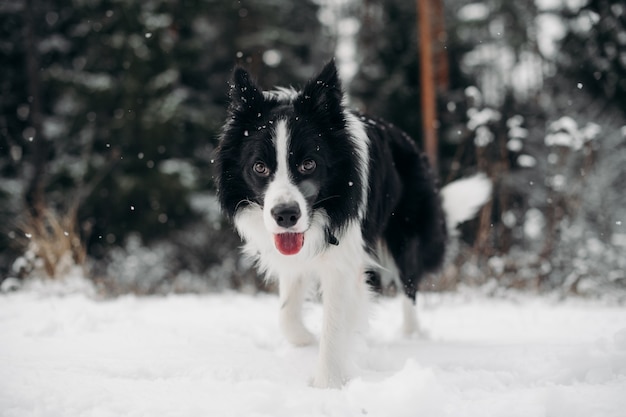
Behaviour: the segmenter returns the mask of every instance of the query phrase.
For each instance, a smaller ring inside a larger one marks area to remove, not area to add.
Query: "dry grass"
[[[25,252],[31,251],[35,261],[35,268],[39,274],[49,278],[60,278],[75,266],[82,266],[86,258],[86,249],[80,238],[77,228],[77,217],[74,210],[62,215],[51,210],[44,210],[40,216],[29,216],[22,223],[20,228],[25,235]]]

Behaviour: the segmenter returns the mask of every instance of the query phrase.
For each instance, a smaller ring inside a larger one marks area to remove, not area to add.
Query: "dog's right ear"
[[[244,68],[238,67],[234,69],[233,84],[231,84],[230,96],[231,100],[230,112],[241,111],[245,112],[250,111],[259,111],[264,98],[262,93],[255,83],[250,80],[249,74]]]

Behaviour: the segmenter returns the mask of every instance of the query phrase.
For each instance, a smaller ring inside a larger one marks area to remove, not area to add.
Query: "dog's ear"
[[[261,91],[254,82],[251,81],[248,73],[245,69],[238,67],[234,69],[233,81],[230,92],[231,104],[230,109],[231,113],[238,111],[248,112],[246,111],[256,112],[260,109],[264,99],[263,95]]]
[[[319,74],[307,83],[295,102],[296,109],[303,114],[308,114],[323,115],[332,119],[338,117],[343,118],[343,93],[334,59],[327,64]]]

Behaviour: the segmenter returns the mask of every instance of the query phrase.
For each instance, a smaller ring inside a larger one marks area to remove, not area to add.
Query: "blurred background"
[[[414,0],[300,0],[0,0],[0,280],[5,291],[30,278],[61,279],[78,274],[89,278],[102,296],[226,290],[263,291],[264,285],[238,251],[239,239],[221,216],[215,195],[213,158],[228,101],[229,81],[235,64],[247,66],[262,86],[301,85],[335,55],[351,105],[396,123],[430,151],[443,184],[478,171],[486,172],[495,182],[493,198],[476,219],[463,225],[461,238],[445,273],[424,283],[423,290],[453,289],[459,285],[478,285],[492,292],[507,288],[589,295],[626,292],[626,5],[621,1],[597,0]],[[436,123],[423,122],[423,114],[431,114]]]

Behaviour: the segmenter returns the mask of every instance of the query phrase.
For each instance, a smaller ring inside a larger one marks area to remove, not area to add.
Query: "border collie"
[[[323,319],[319,344],[319,357],[312,384],[317,387],[339,387],[346,381],[350,373],[350,342],[355,334],[362,331],[370,288],[379,289],[393,279],[406,295],[404,306],[404,331],[409,334],[417,331],[417,319],[414,306],[419,281],[423,274],[437,270],[443,264],[447,235],[457,224],[474,216],[478,209],[490,196],[491,182],[481,175],[440,192],[427,160],[408,135],[390,123],[347,109],[334,60],[299,91],[282,88],[262,92],[242,68],[235,69],[229,111],[217,151],[219,199],[224,212],[233,222],[244,243],[243,251],[256,260],[259,271],[279,281],[280,327],[287,339],[296,346],[314,343],[314,336],[304,327],[301,308],[307,291],[316,282],[322,293]]]

